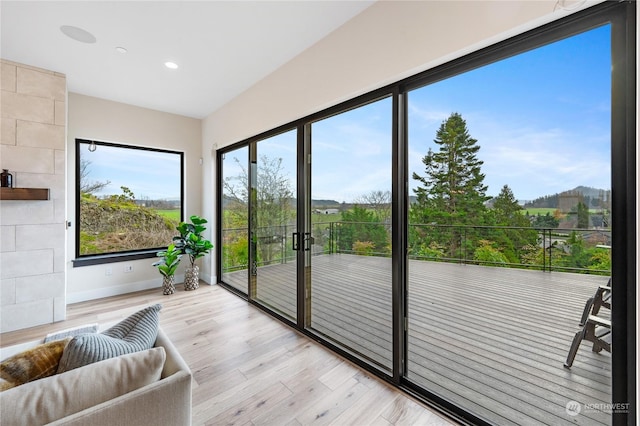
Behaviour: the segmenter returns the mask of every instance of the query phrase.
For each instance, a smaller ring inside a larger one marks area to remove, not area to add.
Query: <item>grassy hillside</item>
[[[163,213],[135,204],[132,199],[121,196],[113,196],[102,199],[84,193],[80,202],[80,255],[109,253],[150,248],[166,247],[177,233],[175,229],[179,221],[179,209],[177,215],[171,210],[172,214]]]

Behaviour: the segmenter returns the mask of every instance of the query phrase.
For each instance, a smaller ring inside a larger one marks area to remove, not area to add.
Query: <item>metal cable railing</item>
[[[410,224],[408,231],[409,240],[407,257],[414,260],[443,262],[553,271],[575,272],[605,275],[610,274],[610,259],[611,231],[607,229],[575,229],[496,226],[441,225],[435,224]],[[391,228],[389,223],[332,221],[328,222],[317,222],[312,225],[313,244],[310,249],[312,255],[335,254],[349,254],[367,256],[391,257]],[[292,237],[296,230],[296,225],[277,225],[257,228],[252,236],[256,245],[256,267],[295,261],[296,254],[292,247]],[[223,272],[230,272],[248,268],[249,238],[248,227],[222,229]],[[586,265],[585,260],[589,253],[597,255],[603,261],[601,265]]]

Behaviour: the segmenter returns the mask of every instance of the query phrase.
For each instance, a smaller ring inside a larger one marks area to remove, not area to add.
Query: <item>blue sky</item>
[[[469,132],[481,147],[477,157],[484,162],[482,169],[488,189],[487,195],[496,196],[505,184],[509,185],[518,200],[529,200],[575,188],[580,185],[610,190],[610,46],[609,27],[605,26],[412,91],[409,95],[409,176],[414,172],[425,175],[421,160],[429,148],[438,149],[433,140],[440,125],[454,112],[460,113],[466,121]],[[312,198],[350,202],[374,190],[391,190],[391,102],[389,98],[322,120],[312,125]],[[291,132],[259,143],[258,153],[281,156],[290,173],[291,182],[295,182],[295,134]],[[410,178],[409,185],[411,196],[417,183]]]
[[[86,145],[81,145],[81,157],[91,162],[89,166],[90,172],[88,180],[103,182],[110,181],[109,185],[96,195],[122,194],[121,186],[125,186],[133,191],[136,199],[175,199],[180,197],[180,164],[178,155],[144,150],[130,149],[98,145],[95,152],[89,152]]]
[[[436,149],[432,141],[439,126],[451,112],[459,112],[466,121],[469,132],[481,147],[478,156],[484,163],[485,184],[489,186],[488,195],[496,195],[504,184],[508,184],[518,199],[527,200],[584,185],[605,189],[610,189],[610,65],[609,27],[606,26],[481,68],[416,90],[409,95],[410,123],[410,168],[422,175],[424,170],[419,161],[430,146]]]
[[[605,26],[409,92],[409,177],[414,172],[424,175],[424,168],[420,161],[430,148],[437,149],[433,140],[440,125],[453,112],[460,113],[466,121],[470,136],[478,140],[488,196],[496,196],[504,184],[509,185],[518,200],[528,200],[574,188],[581,185],[610,190],[610,27]],[[387,98],[357,109],[312,124],[312,198],[350,202],[372,191],[391,189],[391,100]],[[167,175],[169,168],[148,152],[141,151],[138,157],[104,157],[112,176],[104,175],[101,160],[92,159],[92,180],[112,180],[109,192],[119,193],[120,184],[128,185],[138,197],[174,196],[179,190],[166,186],[175,179]],[[258,155],[280,156],[293,188],[295,184],[296,136],[292,131],[258,143]],[[136,172],[143,164],[146,175],[152,173],[152,179],[140,180]],[[238,170],[232,161],[226,161],[226,177]],[[417,182],[410,178],[410,195]],[[246,149],[242,149],[242,160],[246,161]]]

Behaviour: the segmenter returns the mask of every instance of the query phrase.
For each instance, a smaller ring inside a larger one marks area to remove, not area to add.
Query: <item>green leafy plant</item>
[[[373,255],[374,251],[374,243],[370,241],[355,241],[352,246],[352,249],[355,254],[363,256],[369,256]]]
[[[169,277],[175,274],[175,272],[180,262],[182,255],[182,251],[173,244],[170,244],[167,249],[168,250],[158,252],[157,256],[163,258],[152,264],[156,266],[161,274],[166,277]]]
[[[202,232],[206,230],[204,224],[208,223],[207,220],[193,214],[190,218],[191,223],[182,222],[175,228],[179,231],[180,235],[173,238],[174,243],[176,247],[189,256],[191,267],[193,268],[197,259],[209,253],[209,251],[213,248],[213,244],[202,235]]]

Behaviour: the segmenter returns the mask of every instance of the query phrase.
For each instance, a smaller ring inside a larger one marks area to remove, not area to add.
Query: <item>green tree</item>
[[[425,170],[424,175],[413,174],[413,179],[419,182],[419,186],[415,189],[416,201],[410,208],[410,220],[412,224],[469,225],[480,225],[485,223],[486,217],[485,203],[490,197],[485,196],[487,187],[484,183],[485,175],[481,173],[482,161],[476,157],[480,147],[475,139],[470,136],[465,121],[459,113],[452,113],[450,117],[443,122],[437,132],[434,142],[439,148],[436,153],[430,148],[422,160]],[[460,230],[433,230],[428,237],[448,246],[448,256],[455,257],[460,247]],[[421,240],[427,235],[420,235],[419,228],[412,227],[412,245],[422,246]],[[472,239],[472,235],[466,235]]]
[[[532,221],[532,225],[536,228],[557,228],[559,225],[559,220],[548,212],[545,215],[537,214]]]
[[[569,254],[563,257],[563,266],[574,268],[587,268],[589,264],[591,256],[581,235],[574,231],[573,230],[566,241],[566,245],[569,247]]]
[[[293,232],[293,228],[285,228],[295,223],[295,216],[293,186],[282,164],[282,158],[261,155],[256,168],[256,186],[250,189],[248,170],[237,158],[236,161],[241,171],[239,175],[224,179],[224,191],[229,200],[228,209],[238,206],[235,221],[243,222],[238,216],[247,216],[249,197],[255,197],[253,201],[255,208],[255,232],[258,260],[262,262],[270,262],[277,259],[289,246],[285,244],[285,236]]]
[[[589,210],[584,202],[579,202],[576,207],[577,211],[577,228],[584,229],[588,228],[589,224]]]
[[[487,240],[479,240],[479,247],[475,251],[474,256],[474,260],[478,261],[482,263],[489,263],[496,266],[507,263],[508,260],[503,253],[499,249],[495,247],[495,243]]]
[[[499,194],[494,200],[492,212],[495,228],[490,229],[487,236],[501,248],[501,252],[509,262],[516,263],[522,263],[524,252],[523,247],[536,244],[538,236],[537,232],[532,229],[526,229],[531,227],[529,219],[521,213],[522,208],[518,203],[512,191],[508,185],[504,185]]]
[[[364,243],[371,243],[372,252],[379,253],[385,253],[389,252],[387,231],[384,225],[378,221],[376,214],[356,204],[352,209],[342,212],[342,222],[338,229],[338,248],[343,251],[352,251],[356,247],[364,247],[369,245]]]
[[[496,222],[497,225],[512,226],[529,226],[529,222],[527,218],[519,212],[521,212],[522,208],[518,203],[512,191],[508,185],[504,185],[499,194],[495,199],[493,205],[493,210]]]

